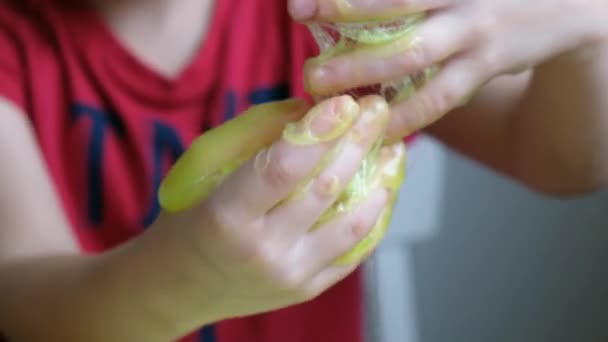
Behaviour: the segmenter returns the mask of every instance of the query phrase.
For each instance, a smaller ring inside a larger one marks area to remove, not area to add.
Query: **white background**
[[[368,341],[374,342],[608,342],[608,193],[602,193],[583,199],[567,201],[543,198],[444,149],[430,139],[426,138],[413,149],[411,166],[389,233],[375,256],[367,265]]]

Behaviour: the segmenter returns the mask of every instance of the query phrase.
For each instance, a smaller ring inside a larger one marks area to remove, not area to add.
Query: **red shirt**
[[[74,232],[84,252],[99,253],[136,236],[154,220],[160,210],[155,196],[158,185],[168,168],[196,136],[230,118],[252,104],[304,94],[302,87],[302,66],[305,59],[317,53],[316,47],[305,27],[293,23],[287,14],[286,0],[262,0],[218,1],[209,33],[192,63],[175,79],[165,78],[139,61],[125,49],[96,15],[85,9],[62,7],[55,1],[0,0],[0,94],[22,108],[35,129],[38,141]],[[309,303],[268,314],[224,322],[188,337],[190,341],[249,342],[360,342],[362,338],[362,312],[360,278],[356,273],[314,301]]]

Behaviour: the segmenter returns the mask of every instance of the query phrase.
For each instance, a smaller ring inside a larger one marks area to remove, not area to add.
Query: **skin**
[[[23,112],[5,100],[0,100],[0,155],[11,162],[0,171],[0,181],[3,189],[0,201],[0,326],[11,341],[165,341],[174,340],[207,323],[276,309],[312,299],[353,271],[357,265],[334,266],[333,261],[351,249],[366,236],[387,204],[390,191],[381,188],[374,192],[352,212],[337,216],[311,231],[312,224],[320,218],[358,169],[371,144],[385,133],[389,113],[387,104],[381,98],[371,97],[355,102],[346,96],[329,100],[312,109],[300,100],[285,106],[282,113],[297,122],[308,113],[318,119],[311,122],[314,131],[330,132],[337,116],[356,115],[352,126],[329,143],[303,146],[281,139],[271,145],[262,167],[253,160],[245,164],[228,177],[206,201],[184,212],[163,214],[139,237],[106,253],[84,257],[77,246],[41,157],[33,132]],[[168,77],[175,77],[198,45],[206,26],[186,21],[170,21],[171,17],[185,8],[194,11],[198,1],[174,0],[147,4],[126,1],[100,2],[97,6],[117,35],[133,53]],[[284,201],[318,164],[322,156],[339,140],[344,145],[334,161],[324,168],[304,195]],[[169,38],[174,31],[193,32],[181,41]],[[144,41],[165,37],[163,44],[137,44],[138,36]],[[163,58],[166,50],[179,50],[180,58]],[[327,183],[336,179],[339,185],[328,192]],[[139,22],[136,26],[127,17]]]
[[[264,168],[250,161],[231,174],[205,202],[179,214],[164,213],[142,236],[101,255],[83,257],[76,245],[44,164],[32,130],[21,110],[0,98],[0,155],[7,163],[0,170],[0,305],[0,327],[13,341],[170,341],[205,323],[275,309],[312,299],[351,272],[355,266],[333,266],[332,261],[357,244],[367,233],[387,203],[388,191],[378,190],[354,213],[339,216],[311,233],[310,227],[332,202],[335,191],[327,191],[328,180],[339,176],[341,186],[355,173],[372,141],[382,134],[390,117],[391,135],[397,137],[425,127],[449,146],[542,192],[564,195],[580,194],[600,188],[608,179],[607,107],[608,56],[601,17],[606,11],[602,2],[557,0],[520,4],[515,0],[488,2],[427,0],[403,1],[363,1],[361,6],[341,0],[307,1],[313,8],[306,13],[295,0],[290,1],[292,15],[301,21],[356,20],[428,8],[436,13],[419,32],[422,46],[409,52],[391,46],[396,61],[368,56],[337,56],[359,71],[374,63],[396,63],[393,68],[403,74],[440,60],[446,65],[433,83],[409,101],[388,106],[381,99],[369,97],[353,105],[347,97],[335,98],[314,109],[321,112],[320,131],[326,131],[336,112],[357,109],[357,121],[339,138],[349,142],[334,161],[324,169],[306,194],[276,206],[304,179],[306,171],[314,168],[332,143],[300,147],[282,138],[274,143]],[[94,2],[115,33],[134,54],[166,76],[176,77],[192,56],[206,32],[209,19],[175,20],[196,13],[210,13],[211,1],[183,0],[117,1]],[[337,90],[361,81],[348,79],[348,72],[314,79],[319,73],[314,61],[306,71],[309,84]],[[311,109],[301,102],[285,110],[297,122]],[[457,107],[465,95],[480,88],[466,107]],[[567,15],[577,9],[579,26]],[[547,12],[555,22],[547,23]],[[450,56],[441,47],[450,47]],[[247,291],[238,284],[247,284]]]
[[[336,93],[367,82],[384,82],[422,70],[431,65],[440,65],[440,70],[433,80],[410,99],[393,103],[390,135],[396,139],[422,129],[432,134],[452,148],[535,190],[552,195],[569,196],[582,194],[602,188],[608,181],[608,99],[604,93],[608,86],[608,31],[607,24],[608,5],[602,0],[548,0],[529,2],[514,0],[487,1],[467,0],[289,0],[290,11],[295,19],[306,23],[367,21],[415,13],[422,10],[431,11],[426,20],[416,32],[416,44],[401,40],[382,45],[379,49],[362,48],[349,50],[332,58],[314,59],[307,64],[306,79],[309,91],[317,94]]]
[[[333,199],[331,207],[324,211],[319,219],[306,224],[313,230],[322,228],[325,223],[354,210],[373,193],[379,189],[389,190],[390,194],[388,202],[369,234],[350,251],[336,260],[334,265],[343,266],[357,264],[375,248],[386,231],[398,192],[405,176],[406,151],[403,143],[384,146],[384,137],[382,133],[376,141],[364,143],[369,147],[359,169],[346,180],[337,176],[339,168],[333,172],[329,166],[338,162],[339,153],[349,146],[341,139],[359,117],[359,106],[350,96],[343,96],[338,103],[350,104],[351,109],[335,111],[336,115],[328,116],[324,114],[325,103],[312,109],[302,120],[297,122],[282,113],[301,102],[293,101],[276,102],[251,107],[239,116],[199,137],[173,166],[161,184],[159,191],[159,201],[162,208],[170,213],[176,213],[189,209],[208,198],[222,182],[248,160],[252,160],[256,171],[267,169],[275,151],[270,145],[280,138],[294,146],[334,145],[323,156],[315,168],[307,173],[307,177],[278,204],[297,202],[310,191],[314,191],[317,181],[322,187],[322,191]],[[373,103],[377,106],[383,106],[388,113],[388,104],[378,96],[362,98],[360,104]],[[382,114],[380,124],[383,133],[390,116]],[[355,131],[352,135],[353,139],[364,141],[362,136]],[[231,212],[230,216],[239,215]],[[251,131],[253,124],[256,129]]]
[[[370,231],[387,205],[391,192],[380,187],[351,211],[334,217],[311,229],[344,189],[375,141],[385,133],[389,112],[387,103],[378,97],[367,97],[356,102],[349,97],[338,97],[326,101],[311,109],[303,102],[289,104],[284,110],[296,120],[307,113],[317,119],[312,130],[329,131],[335,116],[355,115],[357,119],[349,129],[332,141],[314,145],[294,144],[282,137],[258,157],[250,160],[225,179],[206,200],[185,211],[173,214],[166,212],[140,236],[113,250],[94,256],[84,256],[79,253],[61,210],[50,203],[59,203],[43,164],[31,129],[18,109],[3,102],[0,136],[22,147],[16,151],[13,144],[3,143],[0,152],[12,163],[1,174],[1,184],[10,196],[2,201],[2,216],[0,274],[0,326],[12,341],[28,341],[45,339],[53,341],[119,341],[128,340],[167,341],[174,340],[203,325],[225,319],[269,311],[310,300],[352,272],[358,264],[334,265],[336,259],[356,246]],[[313,180],[308,191],[296,197],[289,197],[317,166],[327,152],[338,143],[342,145],[336,156]]]

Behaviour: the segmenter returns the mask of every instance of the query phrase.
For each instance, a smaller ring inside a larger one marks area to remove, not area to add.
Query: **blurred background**
[[[401,195],[388,235],[373,258],[366,265],[367,342],[603,342],[608,341],[608,192],[577,200],[556,200],[537,195],[445,149],[430,138],[426,137],[411,150],[409,174]]]

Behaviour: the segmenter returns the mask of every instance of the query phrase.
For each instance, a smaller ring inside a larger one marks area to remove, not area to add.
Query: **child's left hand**
[[[332,22],[361,21],[405,15],[426,10],[429,15],[416,33],[415,45],[405,41],[394,42],[375,49],[360,49],[343,53],[321,63],[311,62],[305,74],[309,85],[314,92],[335,93],[358,86],[398,79],[437,63],[440,67],[439,72],[427,86],[408,100],[393,105],[393,123],[389,125],[393,137],[402,136],[425,127],[460,105],[482,85],[499,75],[527,70],[565,53],[586,50],[605,38],[608,24],[608,2],[599,0],[335,0],[288,0],[291,13],[296,20],[307,22]]]

